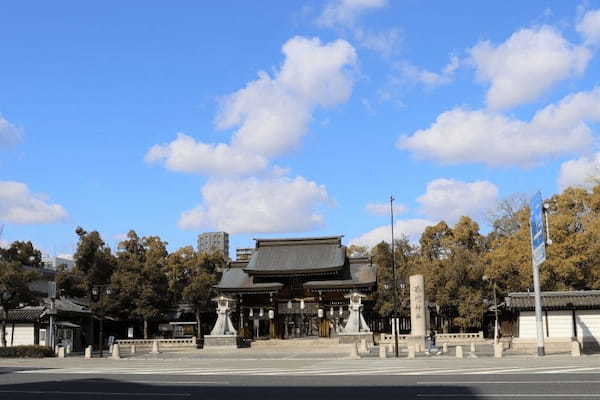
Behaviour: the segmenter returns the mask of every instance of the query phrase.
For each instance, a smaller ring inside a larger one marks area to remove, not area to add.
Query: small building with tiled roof
[[[317,335],[328,336],[338,331],[347,313],[345,294],[355,291],[368,295],[364,307],[372,307],[372,294],[376,287],[376,268],[370,257],[348,257],[341,236],[322,237],[267,239],[255,239],[255,250],[248,261],[233,261],[223,273],[220,281],[215,287],[219,292],[235,299],[236,303],[233,315],[241,334],[246,337],[277,337],[282,338]]]
[[[584,350],[600,349],[600,290],[587,290],[583,291],[564,291],[542,292],[542,318],[545,340],[548,346],[560,347],[561,343],[569,343],[575,337],[582,345]],[[516,325],[513,330],[516,337],[513,341],[519,346],[535,342],[537,336],[535,314],[535,300],[533,291],[509,293],[505,300],[506,307],[516,315]],[[563,346],[564,350],[569,350],[568,346]]]

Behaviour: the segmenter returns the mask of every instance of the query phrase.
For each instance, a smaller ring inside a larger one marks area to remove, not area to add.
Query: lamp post
[[[0,288],[2,304],[0,304],[2,308],[2,319],[1,324],[2,324],[1,328],[2,334],[1,343],[3,347],[6,347],[6,322],[8,311],[6,304],[11,300],[12,296],[8,289],[5,285],[1,285]]]
[[[391,236],[392,267],[393,275],[394,304],[393,317],[394,329],[395,351],[395,357],[398,358],[399,356],[398,331],[399,327],[398,324],[398,295],[396,275],[395,253],[394,234],[394,226],[393,203],[394,199],[393,196],[390,196]]]
[[[485,281],[490,281],[492,285],[493,290],[494,308],[495,315],[494,332],[494,344],[498,344],[498,314],[496,290],[496,281],[492,278],[491,278],[486,275],[485,275],[481,278]]]
[[[112,293],[112,288],[107,284],[102,285],[96,285],[92,287],[92,297],[94,301],[100,303],[100,318],[99,339],[99,343],[100,357],[103,358],[103,334],[104,308],[104,300],[103,302],[104,295],[110,296]]]

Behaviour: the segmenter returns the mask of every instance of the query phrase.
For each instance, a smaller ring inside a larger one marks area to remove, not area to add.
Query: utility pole
[[[398,298],[397,283],[396,274],[395,255],[394,232],[394,224],[393,203],[394,199],[393,196],[390,196],[391,228],[391,242],[392,264],[393,278],[394,302],[393,321],[394,329],[395,351],[395,357],[398,358],[399,356],[398,331],[399,329],[398,322]]]

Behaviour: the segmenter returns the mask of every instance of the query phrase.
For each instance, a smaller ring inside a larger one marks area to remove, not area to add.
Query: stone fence
[[[440,345],[445,343],[449,344],[464,345],[470,344],[472,342],[481,342],[485,341],[482,331],[475,333],[458,333],[440,334],[436,334],[436,345]],[[384,333],[380,334],[379,343],[386,344],[395,342],[394,334]],[[410,339],[410,335],[398,335],[398,342],[405,345]]]
[[[436,344],[444,344],[442,343],[462,345],[467,344],[473,342],[480,342],[485,341],[482,331],[475,333],[456,333],[440,334],[436,334]]]
[[[137,347],[152,347],[154,342],[158,342],[159,346],[162,348],[196,348],[196,337],[191,338],[173,339],[119,339],[114,341],[121,346],[127,346],[134,345]]]

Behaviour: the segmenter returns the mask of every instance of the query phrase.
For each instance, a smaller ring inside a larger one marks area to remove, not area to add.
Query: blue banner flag
[[[546,257],[546,251],[545,246],[546,242],[543,218],[543,200],[540,190],[532,197],[530,204],[530,224],[533,264],[537,266],[545,261]]]

